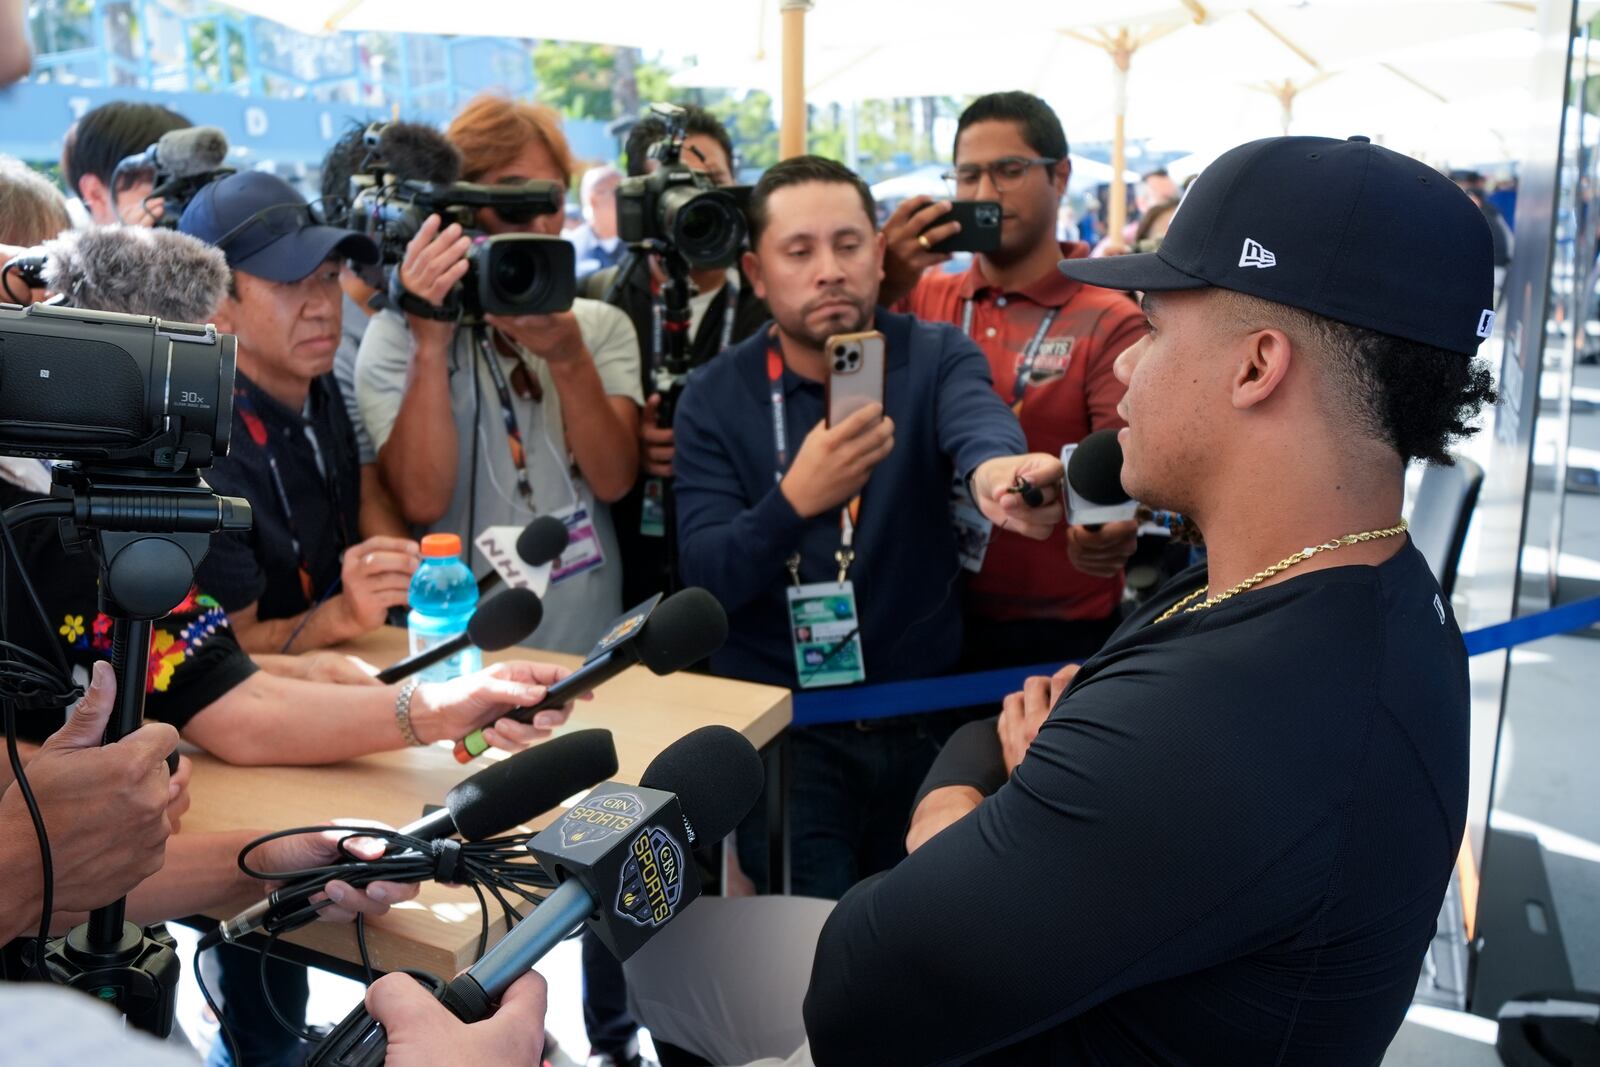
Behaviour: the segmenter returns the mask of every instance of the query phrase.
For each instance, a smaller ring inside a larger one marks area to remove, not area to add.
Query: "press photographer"
[[[384,310],[370,322],[357,359],[357,389],[361,412],[379,452],[379,461],[409,523],[458,535],[466,545],[487,525],[524,525],[538,514],[553,514],[567,523],[572,539],[552,576],[539,638],[542,648],[586,652],[622,608],[620,566],[607,504],[631,489],[637,470],[636,440],[640,402],[638,348],[626,315],[597,301],[576,298],[568,310],[518,314],[500,303],[482,305],[483,316],[456,314],[453,295],[492,241],[559,234],[558,201],[547,193],[542,202],[527,202],[510,217],[487,196],[449,209],[450,219],[422,212],[425,205],[443,206],[438,198],[386,203],[383,219],[419,223],[395,274],[408,311]],[[548,182],[545,188],[566,189],[572,170],[571,154],[553,111],[486,94],[471,100],[446,133],[464,161],[461,177],[483,189]],[[490,564],[474,550],[473,568],[482,574]]]
[[[669,323],[670,275],[660,254],[643,247],[629,254],[620,268],[600,271],[585,284],[586,295],[603,297],[630,315],[642,351],[641,383],[647,402],[640,421],[639,441],[641,477],[634,489],[612,507],[622,554],[624,603],[635,603],[678,582],[666,543],[673,534],[666,515],[672,475],[673,433],[661,392],[680,388],[686,372],[754,333],[768,317],[767,309],[742,273],[737,262],[688,267],[688,289],[676,323]],[[722,123],[700,107],[660,105],[631,128],[627,143],[628,191],[619,203],[637,203],[629,212],[644,236],[674,255],[674,227],[643,226],[661,217],[662,191],[672,189],[701,203],[709,221],[697,230],[695,245],[723,245],[704,249],[719,261],[735,232],[743,249],[742,196],[711,199],[704,195],[733,185],[733,144]],[[666,180],[661,170],[669,166],[699,177],[699,181]]]

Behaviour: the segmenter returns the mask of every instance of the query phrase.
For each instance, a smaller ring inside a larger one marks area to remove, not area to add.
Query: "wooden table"
[[[184,831],[214,831],[244,827],[277,828],[320,824],[337,817],[376,819],[398,826],[421,815],[424,805],[441,803],[448,789],[498,754],[494,751],[465,767],[455,761],[448,745],[383,753],[325,767],[234,767],[205,754],[193,753],[192,808],[184,819]],[[703,725],[721,724],[738,730],[757,747],[771,750],[791,718],[790,693],[787,689],[691,674],[658,677],[636,666],[597,689],[593,701],[579,702],[567,725],[559,731],[599,727],[613,732],[619,763],[618,780],[635,784],[651,760],[672,742]],[[418,898],[367,924],[368,947],[375,969],[417,968],[448,977],[474,961],[480,927],[479,906],[471,890],[424,883]],[[310,952],[309,961],[343,970],[359,961],[352,925],[315,922],[280,939]],[[407,652],[404,629],[386,628],[342,648],[380,666],[396,661]],[[486,662],[522,657],[576,667],[580,657],[520,649],[485,656]],[[491,942],[505,931],[498,907],[491,899]],[[539,828],[553,819],[553,811],[534,823]]]

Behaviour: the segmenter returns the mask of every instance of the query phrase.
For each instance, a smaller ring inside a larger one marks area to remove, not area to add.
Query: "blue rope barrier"
[[[908,681],[793,693],[793,726],[806,726],[879,719],[998,703],[1009,693],[1020,691],[1026,677],[1052,674],[1065,664],[1058,662]],[[1553,635],[1570,632],[1600,621],[1600,597],[1594,597],[1463,634],[1469,656],[1502,650]]]

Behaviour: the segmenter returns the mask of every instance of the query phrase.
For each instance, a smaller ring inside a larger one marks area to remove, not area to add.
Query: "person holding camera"
[[[961,622],[956,590],[961,570],[949,508],[953,478],[992,522],[1028,536],[1044,537],[1060,518],[1058,457],[1027,453],[1018,422],[994,392],[981,352],[955,329],[876,309],[883,253],[871,192],[858,176],[835,161],[804,155],[769,168],[754,190],[749,209],[752,250],[743,261],[754,288],[772,310],[774,324],[695,372],[686,388],[676,420],[678,519],[683,579],[714,593],[730,614],[730,638],[710,663],[717,674],[797,688],[926,677],[955,667],[959,654]],[[942,740],[939,717],[915,716],[800,728],[790,731],[794,893],[835,899],[859,879],[893,865],[903,854],[901,832],[913,794]],[[880,330],[886,354],[881,400],[830,422],[823,392],[836,358],[823,347],[833,335]],[[737,841],[746,872],[764,871],[763,835],[741,831]],[[826,640],[797,643],[797,628],[825,624]]]
[[[146,200],[153,187],[153,175],[148,171],[134,172],[116,180],[115,172],[120,161],[131,155],[143,152],[166,133],[193,125],[186,117],[161,105],[134,101],[114,101],[86,111],[63,135],[61,176],[70,193],[78,197],[94,225],[130,224],[152,226],[163,216],[162,200]]]
[[[607,296],[632,319],[642,354],[641,385],[647,401],[639,426],[640,479],[636,487],[612,508],[622,554],[624,604],[638,603],[677,584],[679,576],[670,574],[666,542],[664,497],[672,475],[673,429],[659,425],[661,403],[654,376],[666,355],[665,308],[661,288],[667,277],[657,257],[651,256],[647,270],[634,269],[615,292],[610,292],[621,268],[600,271],[585,284],[589,296]],[[687,346],[690,366],[698,366],[757,331],[769,316],[766,308],[736,264],[690,270],[690,320]],[[715,116],[694,105],[683,106],[680,164],[704,175],[721,188],[733,185],[733,146],[727,130]],[[630,131],[626,147],[628,177],[637,178],[658,172],[661,163],[651,156],[651,149],[671,136],[668,123],[654,113],[641,119]]]
[[[1116,408],[1125,391],[1112,372],[1116,356],[1143,336],[1143,320],[1127,295],[1085,286],[1060,274],[1058,260],[1087,256],[1088,245],[1055,239],[1056,217],[1070,172],[1067,141],[1057,116],[1043,100],[1024,92],[1003,92],[977,98],[959,117],[950,178],[958,199],[998,202],[1001,214],[997,246],[977,253],[969,270],[955,275],[936,269],[952,257],[934,246],[959,232],[962,224],[948,220],[952,203],[918,196],[903,202],[887,221],[884,299],[924,320],[956,324],[984,350],[998,393],[1018,415],[1031,450],[1056,454],[1093,431],[1125,425]],[[1098,650],[1115,627],[1122,596],[1122,566],[1135,550],[1137,524],[1130,520],[1094,528],[1068,525],[1044,541],[1027,540],[1010,531],[993,530],[985,552],[968,564],[975,572],[967,588],[966,668],[979,670],[1083,658]]]
[[[422,224],[396,271],[398,285],[424,313],[385,310],[373,318],[360,345],[356,378],[361,412],[378,449],[379,463],[408,523],[457,534],[469,545],[485,526],[525,524],[540,513],[558,516],[569,528],[570,544],[553,571],[538,639],[542,648],[586,653],[621,609],[621,566],[607,505],[629,492],[636,478],[640,392],[638,347],[626,315],[600,302],[577,298],[570,309],[547,314],[485,315],[482,324],[463,321],[443,309],[472,266],[473,235],[432,215]],[[491,185],[540,180],[567,185],[572,171],[572,157],[554,111],[488,94],[473,98],[446,130],[463,157],[463,179]],[[559,213],[507,218],[493,207],[478,209],[476,223],[487,234],[527,233],[559,238]],[[477,571],[490,564],[474,549]]]

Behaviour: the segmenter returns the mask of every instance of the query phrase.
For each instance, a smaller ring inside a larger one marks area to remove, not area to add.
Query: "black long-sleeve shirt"
[[[1192,570],[1133,616],[1082,669],[1008,782],[890,872],[856,887],[837,905],[820,938],[804,1015],[816,1063],[1285,1064],[1376,1064],[1403,1019],[1464,831],[1468,764],[1468,684],[1463,639],[1421,555],[1409,544],[1384,565],[1315,571],[1154,626],[1153,619],[1206,578]],[[933,775],[974,784],[971,772],[946,764]]]

